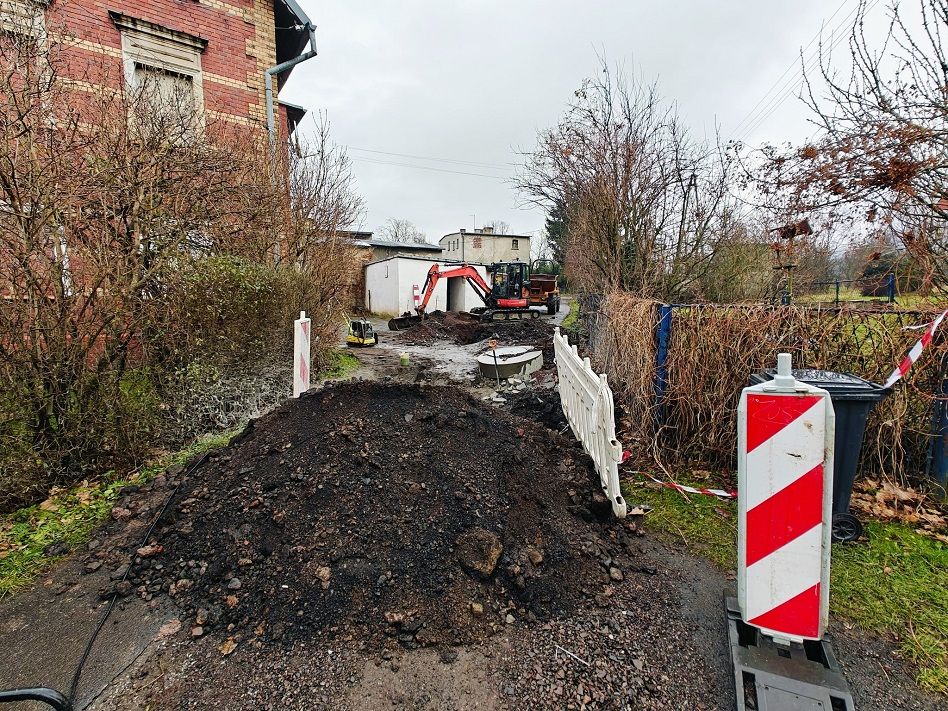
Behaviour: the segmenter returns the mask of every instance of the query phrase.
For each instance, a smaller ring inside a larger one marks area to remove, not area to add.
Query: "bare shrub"
[[[116,468],[137,466],[147,456],[169,413],[189,400],[187,375],[241,364],[243,373],[288,354],[291,321],[301,309],[312,314],[315,368],[333,345],[347,293],[337,278],[348,268],[351,248],[337,234],[340,224],[356,215],[362,204],[353,193],[347,158],[329,143],[327,126],[320,132],[315,152],[307,155],[293,148],[272,152],[264,133],[205,120],[186,97],[144,83],[136,88],[112,89],[102,67],[87,81],[63,73],[56,46],[10,32],[0,38],[0,359],[0,509],[44,496],[49,487]],[[206,392],[205,381],[194,381],[196,392]]]
[[[697,305],[675,309],[667,365],[667,388],[661,429],[656,433],[654,377],[656,302],[635,299],[618,291],[608,297],[603,307],[613,336],[597,348],[596,359],[606,370],[629,415],[625,423],[629,443],[659,460],[665,466],[705,466],[733,468],[736,451],[736,410],[741,390],[746,387],[751,373],[775,366],[775,352],[792,352],[795,368],[814,368],[849,372],[877,383],[884,381],[920,332],[905,328],[931,320],[933,313],[747,305]],[[930,438],[931,409],[938,384],[942,359],[948,354],[948,343],[944,339],[934,342],[907,379],[869,417],[861,468],[895,478],[919,478],[925,469]]]

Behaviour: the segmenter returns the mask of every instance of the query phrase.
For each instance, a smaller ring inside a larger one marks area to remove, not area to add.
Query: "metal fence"
[[[882,278],[870,279],[840,280],[815,282],[809,283],[810,289],[827,290],[835,295],[832,301],[836,306],[845,303],[865,303],[866,298],[873,299],[875,303],[882,301],[889,303],[896,303],[896,276],[891,273]],[[849,289],[857,288],[862,298],[858,299],[846,298],[842,291],[844,287]]]

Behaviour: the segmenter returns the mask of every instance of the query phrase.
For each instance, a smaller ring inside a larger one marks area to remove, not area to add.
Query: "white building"
[[[438,241],[443,250],[440,257],[444,259],[489,264],[499,262],[530,261],[530,237],[522,235],[509,235],[495,233],[492,227],[484,227],[479,230],[468,231],[461,228],[459,232],[446,235]]]
[[[416,304],[414,296],[417,292],[420,303],[427,274],[432,265],[438,263],[442,271],[461,266],[457,263],[410,256],[394,256],[365,265],[365,308],[370,312],[391,317],[407,312],[414,313]],[[477,293],[463,277],[441,278],[435,288],[427,306],[428,313],[436,310],[449,311],[468,311],[472,308],[485,305]],[[471,264],[480,274],[488,282],[485,265]]]

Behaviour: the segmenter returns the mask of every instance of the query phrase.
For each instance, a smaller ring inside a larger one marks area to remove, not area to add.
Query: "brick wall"
[[[69,38],[62,46],[62,55],[66,61],[66,73],[82,87],[82,82],[118,87],[123,83],[121,34],[108,15],[110,10],[206,39],[207,47],[201,55],[204,107],[209,117],[235,123],[265,126],[265,100],[263,71],[276,62],[273,0],[53,0],[47,12],[47,26],[51,36],[64,35]]]

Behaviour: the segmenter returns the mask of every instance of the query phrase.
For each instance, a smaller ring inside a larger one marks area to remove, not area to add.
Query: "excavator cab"
[[[523,262],[494,263],[487,268],[491,276],[491,287],[490,299],[495,307],[506,308],[524,308],[528,306],[524,301],[524,290],[528,286],[527,269],[527,264]]]

